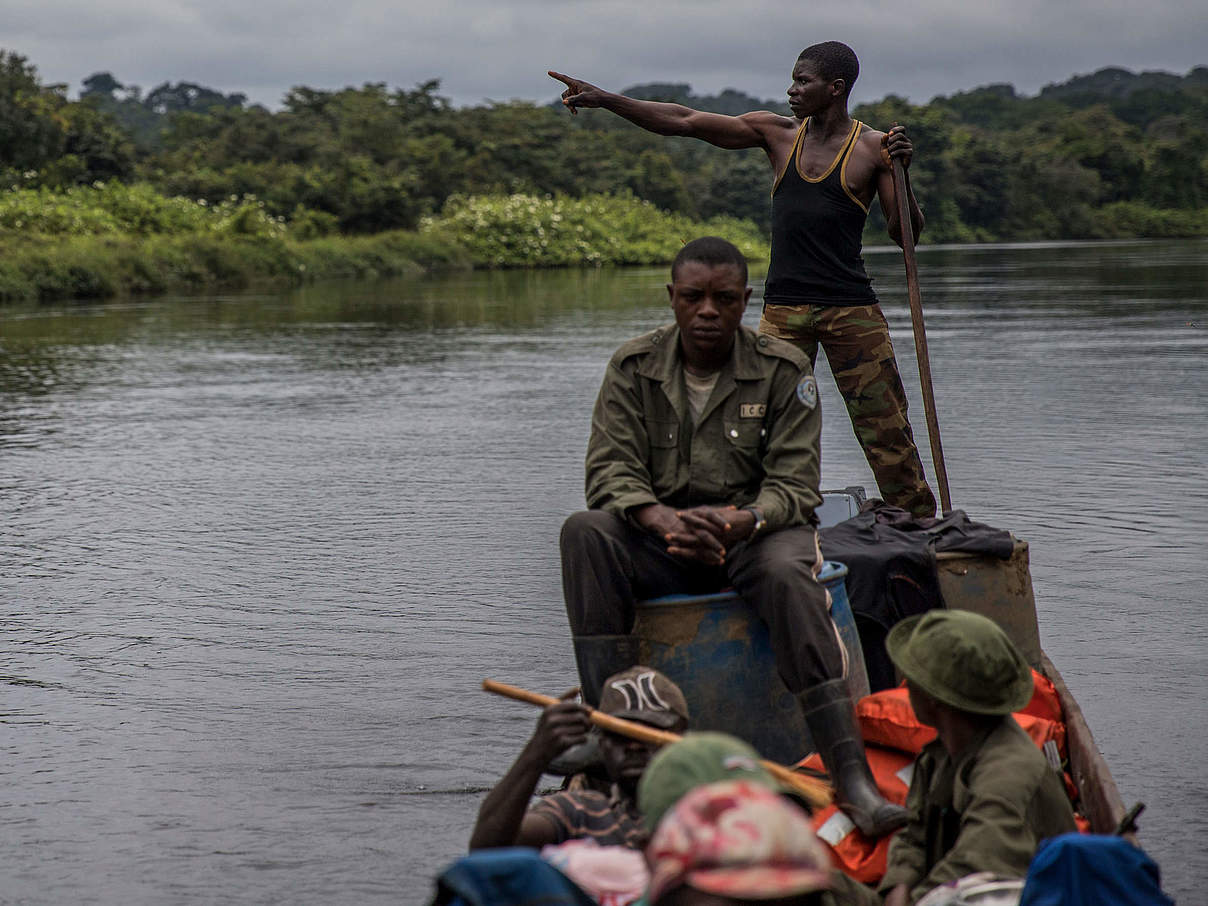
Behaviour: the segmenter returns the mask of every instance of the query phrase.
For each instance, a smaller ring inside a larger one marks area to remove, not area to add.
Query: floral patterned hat
[[[666,894],[684,884],[704,892],[744,899],[770,899],[830,888],[830,861],[815,835],[808,817],[802,809],[766,787],[743,779],[702,786],[684,796],[662,820],[646,852],[652,871],[648,901],[654,905]]]

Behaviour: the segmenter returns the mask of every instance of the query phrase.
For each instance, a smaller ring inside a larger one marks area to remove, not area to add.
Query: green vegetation
[[[137,293],[191,292],[206,288],[239,288],[267,283],[288,285],[341,277],[417,276],[432,270],[472,266],[465,250],[444,240],[410,232],[395,231],[370,236],[325,238],[303,241],[275,237],[209,232],[141,237],[118,234],[52,238],[42,236],[6,237],[0,244],[0,301],[70,298],[94,298]]]
[[[766,256],[770,176],[762,151],[727,152],[698,142],[655,137],[601,110],[570,118],[560,106],[514,102],[453,109],[434,80],[403,91],[377,83],[335,91],[295,88],[276,112],[193,83],[164,83],[146,93],[103,72],[86,78],[79,100],[69,100],[66,86],[41,84],[34,67],[17,53],[0,51],[0,298],[50,297],[316,279],[334,275],[412,273],[437,266],[521,267],[666,261],[684,239],[710,231],[729,236],[756,258]],[[907,123],[918,151],[911,176],[929,219],[924,242],[1208,236],[1208,67],[1199,67],[1184,76],[1105,69],[1022,98],[1008,85],[987,86],[914,106],[892,96],[852,111],[875,127]],[[679,83],[627,88],[629,94],[733,114],[784,106],[732,91],[701,98]],[[886,242],[881,214],[874,209],[865,242]]]
[[[147,184],[129,186],[116,182],[98,182],[90,186],[54,190],[44,186],[37,189],[15,189],[0,194],[0,231],[24,232],[53,236],[83,236],[118,234],[141,236],[198,233],[269,236],[282,236],[286,233],[285,218],[268,214],[263,203],[253,196],[231,197],[211,206],[205,200],[193,201],[179,197],[166,197]]]
[[[753,223],[721,216],[702,222],[660,210],[651,203],[628,196],[593,195],[581,199],[543,198],[519,194],[508,196],[450,197],[441,216],[424,220],[421,232],[452,237],[469,249],[475,261],[490,267],[545,267],[611,264],[650,264],[670,261],[683,243],[700,235],[723,235],[735,242],[747,257],[758,261],[768,255],[767,242]]]
[[[667,213],[637,198],[599,195],[575,199],[521,195],[450,198],[441,216],[425,219],[415,231],[394,230],[368,235],[331,235],[332,215],[297,209],[291,219],[267,213],[265,203],[252,196],[233,197],[217,204],[160,195],[148,185],[127,186],[114,182],[56,191],[47,188],[15,190],[0,195],[0,301],[69,297],[90,298],[129,293],[197,290],[203,287],[241,287],[265,282],[294,284],[328,278],[415,275],[438,269],[483,267],[534,267],[666,263],[687,238],[710,232],[730,236],[753,260],[767,257],[767,242],[752,223],[722,217],[703,223]]]

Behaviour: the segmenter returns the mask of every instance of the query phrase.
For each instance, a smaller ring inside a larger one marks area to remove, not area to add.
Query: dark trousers
[[[628,634],[633,627],[636,601],[679,593],[700,594],[714,592],[731,586],[768,626],[778,670],[785,685],[793,694],[842,675],[843,658],[827,608],[826,593],[813,574],[816,552],[814,529],[800,526],[769,532],[749,544],[743,542],[727,552],[727,563],[713,567],[667,554],[663,542],[607,512],[592,510],[575,513],[563,524],[561,550],[564,597],[572,633],[576,636]]]

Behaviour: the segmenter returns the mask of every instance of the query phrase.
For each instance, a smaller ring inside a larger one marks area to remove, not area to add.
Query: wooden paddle
[[[677,734],[657,729],[641,723],[612,716],[585,705],[591,722],[603,730],[647,743],[660,746],[676,742],[682,737]],[[814,809],[820,809],[830,804],[833,798],[831,788],[824,782],[797,772],[785,766],[761,759],[760,764],[781,783],[793,789]],[[515,700],[530,703],[544,708],[558,703],[560,699],[489,679],[484,679],[482,683],[483,690]]]
[[[913,231],[904,168],[899,158],[893,157],[892,164],[895,192],[899,211],[906,275],[914,338],[926,419],[941,505],[941,514],[952,509],[933,390],[918,276]]]

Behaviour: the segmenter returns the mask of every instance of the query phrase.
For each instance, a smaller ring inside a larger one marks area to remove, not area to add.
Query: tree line
[[[405,90],[374,83],[332,91],[296,87],[276,112],[192,82],[165,83],[145,92],[102,71],[84,80],[78,100],[69,99],[66,85],[43,84],[34,65],[17,53],[0,50],[0,185],[7,189],[64,188],[110,181],[148,185],[160,193],[218,204],[234,197],[256,196],[271,216],[308,222],[315,233],[369,234],[414,227],[454,199],[517,194],[577,198],[605,193],[630,195],[696,221],[721,216],[748,220],[768,230],[770,174],[762,151],[722,151],[696,141],[655,137],[600,110],[569,118],[558,103],[511,102],[454,108],[435,79]],[[854,108],[852,115],[882,130],[895,121],[907,125],[917,149],[911,177],[928,217],[927,242],[1208,235],[1208,66],[1182,75],[1107,68],[1022,97],[1009,85],[985,86],[915,105],[893,96]],[[685,84],[649,84],[626,89],[632,95],[728,113],[787,107],[731,90],[715,96],[697,96]],[[877,213],[870,220],[870,238],[885,236]]]

